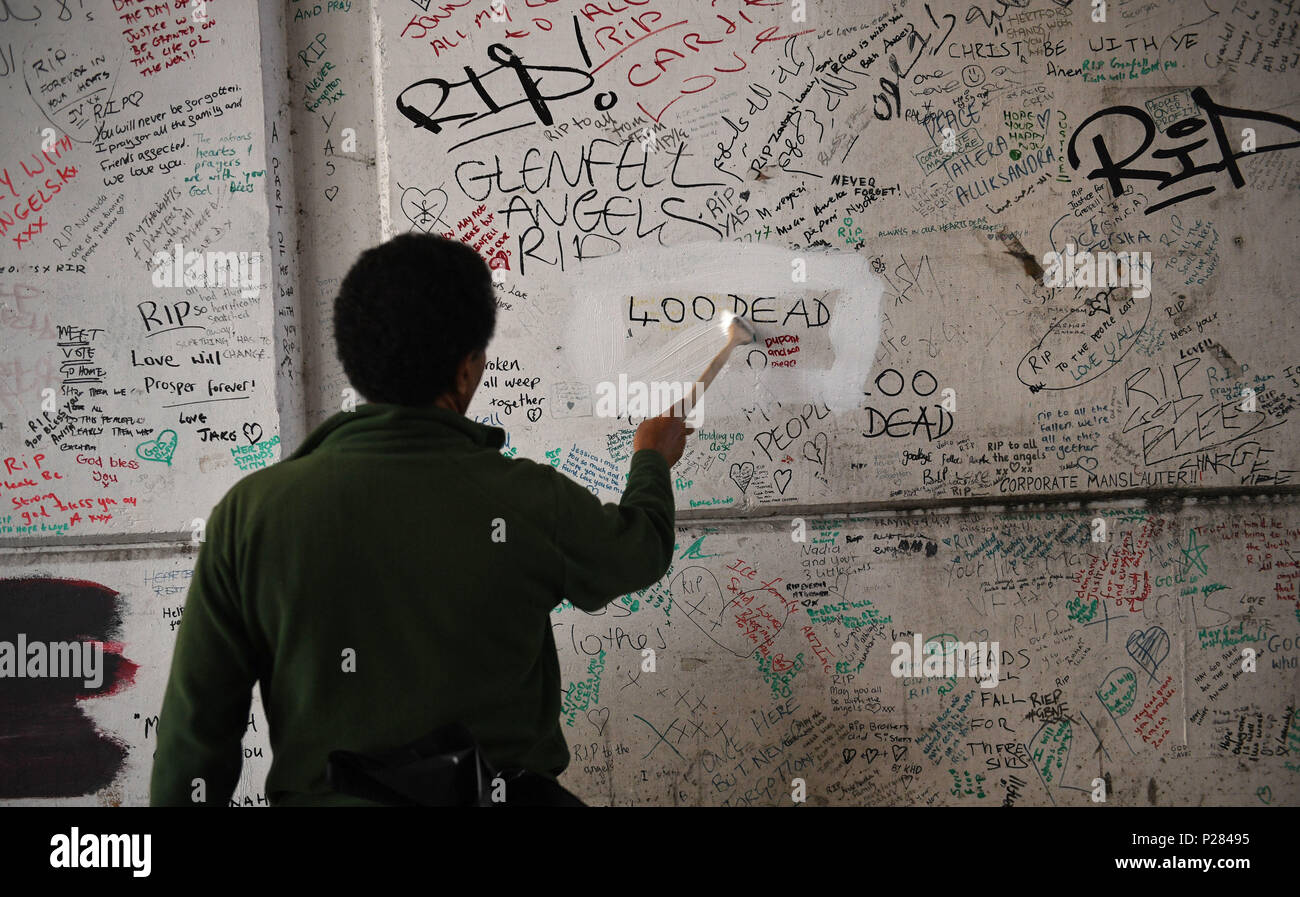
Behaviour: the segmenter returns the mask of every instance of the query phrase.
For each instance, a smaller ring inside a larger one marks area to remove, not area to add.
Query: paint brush
[[[687,407],[694,409],[702,396],[727,362],[733,350],[738,346],[758,342],[758,335],[754,327],[743,318],[729,311],[723,311],[719,321],[719,327],[727,335],[727,342],[712,360],[691,388],[689,395],[683,399],[683,410]]]

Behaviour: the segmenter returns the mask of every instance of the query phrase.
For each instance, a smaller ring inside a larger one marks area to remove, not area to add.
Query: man
[[[326,756],[335,749],[381,754],[453,722],[468,727],[495,768],[518,767],[555,779],[570,759],[559,721],[562,685],[549,613],[564,599],[589,612],[664,575],[674,546],[674,507],[669,468],[680,459],[687,431],[680,417],[649,418],[636,431],[628,481],[619,505],[605,504],[548,465],[501,456],[505,432],[464,417],[485,369],[485,351],[495,326],[495,302],[490,270],[473,250],[457,242],[409,233],[363,253],[343,282],[335,303],[334,326],[339,357],[350,382],[369,402],[328,418],[289,458],[240,480],[211,511],[186,602],[160,718],[150,797],[153,805],[226,805],[238,780],[253,683],[259,681],[273,755],[265,791],[272,806],[362,803],[331,791],[326,781]]]

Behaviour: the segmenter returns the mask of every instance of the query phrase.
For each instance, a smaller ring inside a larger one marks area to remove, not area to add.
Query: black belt
[[[327,763],[327,782],[337,792],[391,806],[585,806],[582,801],[550,778],[521,768],[495,769],[483,754],[471,732],[463,724],[452,724],[440,728],[412,743],[380,754],[369,754],[340,750],[331,751]]]

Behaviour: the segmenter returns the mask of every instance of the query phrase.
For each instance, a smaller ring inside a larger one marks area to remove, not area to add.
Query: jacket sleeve
[[[150,803],[154,806],[227,806],[237,783],[242,763],[242,738],[248,722],[252,688],[257,677],[253,651],[239,608],[233,553],[235,541],[227,497],[216,506],[208,519],[179,628],[157,730],[158,738],[151,778]]]
[[[558,506],[556,540],[563,562],[562,595],[578,608],[594,612],[616,598],[656,582],[670,567],[674,545],[674,504],[668,463],[662,454],[649,448],[635,452],[620,504],[601,503],[595,495],[561,474],[555,474]]]

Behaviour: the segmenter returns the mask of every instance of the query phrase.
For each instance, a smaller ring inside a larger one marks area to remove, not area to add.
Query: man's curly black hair
[[[473,249],[459,242],[430,234],[406,233],[362,253],[343,280],[334,304],[334,331],[339,358],[350,383],[370,402],[423,407],[454,387],[456,369],[465,358],[485,349],[494,331],[496,308],[490,268]]]

